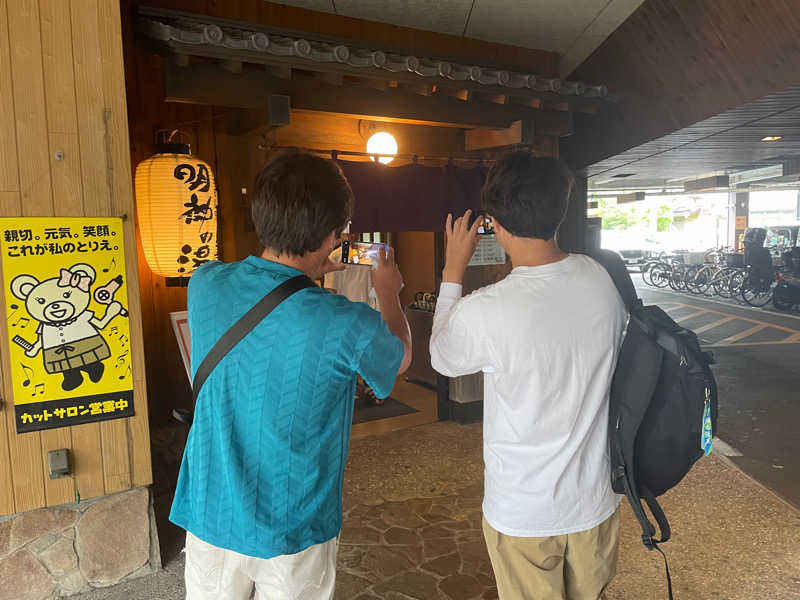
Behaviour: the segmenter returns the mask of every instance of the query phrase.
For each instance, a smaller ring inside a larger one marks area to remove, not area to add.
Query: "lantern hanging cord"
[[[176,128],[177,129],[162,129],[157,131],[156,134],[157,142],[162,143],[166,143],[168,144],[173,143],[173,139],[176,135],[179,136],[183,136],[187,140],[191,140],[191,136],[187,133]]]

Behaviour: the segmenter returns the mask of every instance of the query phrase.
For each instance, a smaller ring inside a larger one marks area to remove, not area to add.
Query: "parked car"
[[[659,256],[663,251],[652,238],[648,236],[648,232],[625,230],[603,230],[601,240],[601,248],[616,252],[629,268],[638,268],[652,258]]]

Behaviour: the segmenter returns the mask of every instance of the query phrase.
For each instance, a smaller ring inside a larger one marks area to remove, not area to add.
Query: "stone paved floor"
[[[340,540],[339,567],[335,600],[370,600],[380,598],[450,600],[494,599],[498,598],[491,566],[486,550],[481,527],[482,515],[481,511],[482,489],[478,486],[472,486],[455,495],[387,502],[374,506],[359,504],[348,510],[345,516]]]
[[[466,426],[442,422],[352,441],[344,488],[344,526],[340,539],[336,600],[461,600],[497,598],[480,527],[480,508],[482,484],[481,425]],[[713,456],[700,461],[681,484],[663,497],[663,505],[673,528],[673,539],[663,547],[670,561],[676,600],[800,600],[800,513],[727,463]],[[79,597],[83,600],[177,600],[183,597],[182,532],[165,521],[177,459],[158,459],[159,451],[154,451],[154,459],[167,461],[155,470],[165,481],[156,485],[156,504],[165,570],[155,575]],[[630,510],[622,503],[619,573],[607,591],[607,600],[653,600],[667,597],[661,556],[642,547],[639,528]],[[180,434],[159,432],[153,438],[173,452],[181,446]]]

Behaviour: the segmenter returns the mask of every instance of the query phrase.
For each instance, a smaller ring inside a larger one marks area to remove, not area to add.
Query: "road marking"
[[[713,452],[720,454],[727,457],[734,457],[743,456],[743,454],[719,438],[714,436],[713,441]]]
[[[708,298],[703,298],[695,296],[689,297],[674,291],[660,288],[646,290],[652,292],[669,294],[677,297],[686,298],[690,298],[694,300],[722,305],[723,306],[736,308],[744,310],[749,309],[758,311],[763,309],[737,303],[725,302]],[[800,316],[782,312],[772,311],[765,311],[766,314],[775,315],[776,317],[793,319],[800,321]]]
[[[717,326],[736,319],[736,317],[732,316],[728,316],[698,328],[694,329],[695,334],[699,334],[704,332],[710,329],[717,327]]]
[[[741,332],[724,339],[714,345],[724,345],[731,344],[737,341],[745,338],[750,336],[767,327],[767,324],[760,324],[749,328]]]
[[[767,321],[763,321],[750,317],[735,315],[731,315],[727,313],[712,309],[701,309],[706,312],[726,317],[730,317],[747,322],[766,326],[787,332],[793,335],[800,333],[797,329],[787,327],[771,323]],[[700,307],[689,304],[682,304],[664,310],[668,313],[681,308],[688,308],[699,309]],[[685,317],[679,317],[680,320]],[[771,315],[775,313],[767,313]],[[730,307],[732,305],[725,305]],[[691,314],[686,316],[692,316]]]
[[[736,347],[753,346],[778,345],[795,344],[800,344],[800,339],[792,339],[792,337],[777,341],[755,342],[746,342],[726,343],[718,342],[720,343],[710,344],[702,343],[702,348]]]
[[[679,323],[687,320],[701,315],[711,311],[703,309],[696,312],[681,316],[674,320]]]

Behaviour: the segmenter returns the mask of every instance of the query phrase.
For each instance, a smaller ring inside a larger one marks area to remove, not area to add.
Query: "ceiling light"
[[[763,138],[760,140],[763,142],[770,142],[777,141],[782,139],[782,136],[767,136]]]
[[[367,142],[367,152],[382,155],[396,155],[398,151],[398,146],[397,142],[393,136],[386,132],[379,132],[372,135]],[[380,156],[377,160],[383,164],[388,164],[394,160],[391,156]],[[374,161],[376,160],[375,156],[369,157]]]

